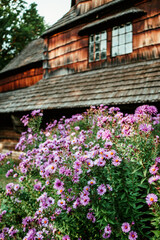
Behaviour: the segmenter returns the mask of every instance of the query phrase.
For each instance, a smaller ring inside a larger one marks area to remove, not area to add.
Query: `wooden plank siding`
[[[43,75],[43,71],[42,67],[37,67],[22,71],[18,72],[20,73],[14,74],[12,72],[12,75],[8,76],[5,77],[0,80],[0,92],[4,92],[18,89],[28,87],[35,84],[36,83],[41,79],[42,79]]]
[[[76,27],[63,32],[61,32],[50,37],[48,43],[48,61],[49,73],[51,73],[56,70],[63,68],[68,68],[73,69],[77,72],[88,69],[88,36],[86,36],[82,37],[78,35],[78,33],[80,29],[83,25],[80,26]]]

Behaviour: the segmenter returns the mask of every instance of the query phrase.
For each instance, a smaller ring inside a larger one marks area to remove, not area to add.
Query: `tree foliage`
[[[0,70],[12,59],[31,41],[35,39],[40,36],[46,27],[44,21],[44,17],[40,16],[37,10],[37,4],[33,3],[28,6],[24,0],[0,0]]]

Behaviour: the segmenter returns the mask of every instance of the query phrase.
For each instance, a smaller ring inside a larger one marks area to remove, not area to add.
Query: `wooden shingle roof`
[[[34,40],[27,45],[20,53],[19,55],[18,55],[12,60],[0,71],[0,75],[6,72],[7,72],[23,67],[27,65],[41,61],[42,61],[43,53],[43,39],[41,38]]]
[[[157,60],[147,61],[137,63],[133,63],[119,66],[110,66],[96,70],[62,76],[57,76],[47,79],[42,79],[36,84],[30,87],[0,94],[0,113],[22,111],[29,111],[35,109],[58,109],[69,108],[88,107],[91,105],[97,105],[104,104],[109,105],[130,104],[135,103],[160,102],[160,59]]]

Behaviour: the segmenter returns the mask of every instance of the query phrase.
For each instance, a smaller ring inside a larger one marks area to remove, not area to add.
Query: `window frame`
[[[111,57],[115,57],[117,56],[129,54],[133,52],[133,26],[132,22],[127,22],[127,23],[116,26],[115,25],[112,29],[112,36],[111,53]]]
[[[107,59],[107,30],[105,30],[100,32],[92,34],[89,37],[89,52],[88,50],[89,57],[89,61],[90,63],[93,62],[101,61]]]

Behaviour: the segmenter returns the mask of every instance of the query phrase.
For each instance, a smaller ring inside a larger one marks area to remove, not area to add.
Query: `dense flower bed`
[[[6,185],[6,190],[0,190],[1,201],[0,220],[0,239],[18,239],[29,240],[40,239],[49,240],[53,239],[68,240],[98,240],[102,239],[123,240],[145,240],[149,239],[156,240],[160,239],[160,199],[160,190],[159,186],[160,178],[159,170],[160,162],[160,115],[155,107],[145,105],[137,108],[134,115],[123,115],[118,108],[102,106],[98,108],[92,107],[85,113],[75,115],[68,119],[62,117],[59,122],[55,121],[47,125],[45,130],[39,130],[43,113],[39,110],[33,111],[30,116],[24,116],[21,120],[28,129],[23,133],[16,148],[24,152],[20,157],[20,165],[11,169],[6,173],[6,177],[13,176],[13,180],[17,179],[18,183],[13,182]],[[1,164],[9,163],[8,156],[0,155]]]

